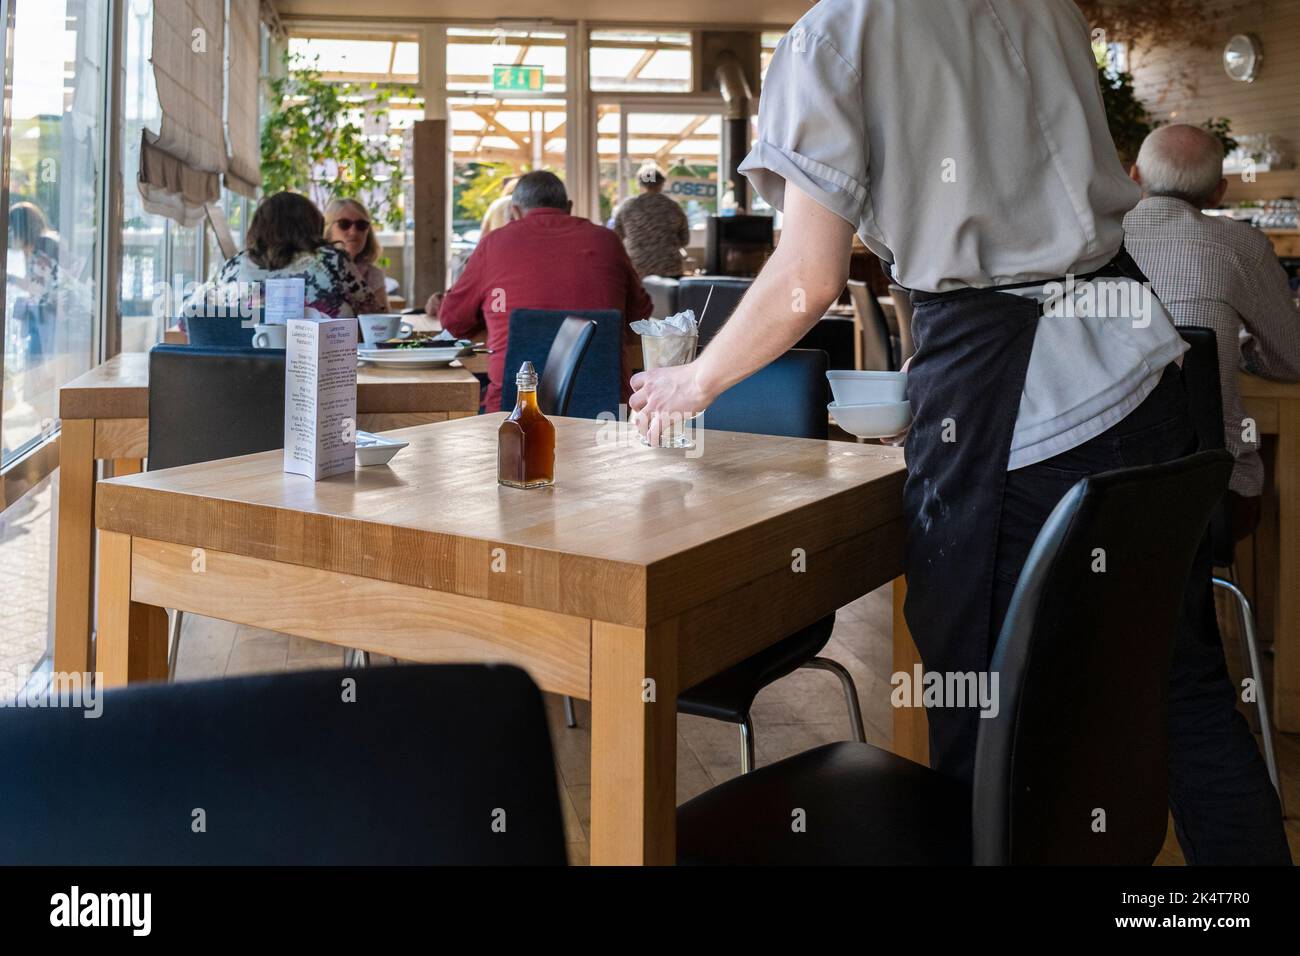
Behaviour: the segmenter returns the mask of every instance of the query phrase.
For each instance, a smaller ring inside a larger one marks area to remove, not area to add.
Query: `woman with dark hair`
[[[263,285],[266,279],[303,278],[305,286],[305,307],[328,317],[352,317],[367,313],[384,311],[382,303],[359,273],[347,253],[325,237],[325,218],[311,201],[298,193],[284,191],[263,199],[255,211],[245,237],[245,249],[225,262],[216,277],[198,288],[187,300],[181,315],[251,318],[260,322]]]

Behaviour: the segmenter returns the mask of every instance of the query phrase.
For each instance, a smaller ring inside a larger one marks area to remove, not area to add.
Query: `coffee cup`
[[[414,327],[408,322],[403,321],[401,315],[391,314],[365,314],[358,317],[363,341],[368,344],[378,344],[395,338],[408,339],[414,332]]]
[[[259,324],[254,326],[254,333],[252,339],[253,348],[270,349],[284,349],[286,345],[287,326],[283,324]]]

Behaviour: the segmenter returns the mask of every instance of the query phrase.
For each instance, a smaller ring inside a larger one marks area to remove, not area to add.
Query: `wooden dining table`
[[[148,453],[149,353],[122,353],[73,380],[60,389],[61,438],[56,587],[54,669],[60,672],[86,672],[90,665],[95,554],[94,518],[96,461],[108,461],[115,476],[139,472]],[[357,421],[362,430],[383,431],[477,414],[480,384],[463,368],[397,369],[364,366],[358,370]]]
[[[903,566],[902,452],[888,447],[701,430],[694,451],[645,448],[625,423],[557,418],[555,484],[528,491],[500,487],[495,479],[499,413],[400,430],[410,445],[388,464],[317,481],[284,473],[278,451],[100,481],[96,516],[101,536],[98,666],[106,686],[166,677],[166,607],[413,661],[500,661],[522,666],[544,690],[591,700],[591,860],[597,864],[669,864],[675,861],[676,694],[894,579]]]

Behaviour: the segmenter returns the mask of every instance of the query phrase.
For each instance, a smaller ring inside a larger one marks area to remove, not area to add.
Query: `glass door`
[[[596,104],[599,221],[609,225],[619,204],[639,193],[637,174],[644,164],[655,164],[668,178],[663,192],[682,205],[692,229],[691,248],[703,247],[706,220],[726,203],[726,184],[720,182],[722,113],[720,102],[651,102],[623,100]]]

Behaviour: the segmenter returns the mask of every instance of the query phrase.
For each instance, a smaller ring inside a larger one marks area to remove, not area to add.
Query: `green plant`
[[[363,133],[366,126],[385,129],[391,101],[415,99],[415,92],[406,87],[328,81],[316,68],[314,60],[285,52],[285,72],[269,81],[271,107],[261,133],[261,159],[264,191],[268,194],[289,189],[308,195],[322,210],[333,196],[353,196],[367,204],[375,220],[395,229],[403,224],[401,152],[392,149],[386,139],[377,140]]]
[[[1118,71],[1099,65],[1099,80],[1109,129],[1117,151],[1126,165],[1134,161],[1144,139],[1158,124],[1153,121],[1145,107],[1135,95],[1132,75],[1126,71]]]
[[[1225,117],[1215,117],[1206,120],[1201,126],[1216,136],[1220,141],[1223,147],[1225,155],[1231,153],[1239,144],[1231,135],[1231,121]]]
[[[504,180],[515,173],[514,166],[505,162],[485,162],[476,164],[464,183],[457,186],[456,206],[466,219],[481,221],[490,205],[502,194],[501,188]]]

